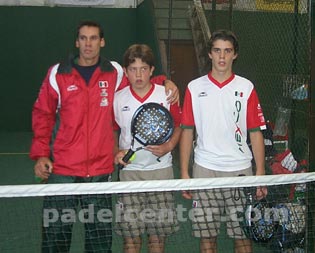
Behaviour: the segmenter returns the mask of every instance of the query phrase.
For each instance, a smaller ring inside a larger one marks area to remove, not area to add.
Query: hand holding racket
[[[123,158],[122,157],[123,162],[128,163],[133,154],[148,145],[160,145],[164,143],[169,140],[173,133],[174,129],[174,125],[172,117],[169,111],[164,107],[157,103],[147,103],[140,106],[136,111],[133,116],[131,123],[131,132],[132,138],[131,147]],[[137,140],[142,146],[134,148],[134,141]],[[125,165],[119,164],[117,169],[122,169]]]

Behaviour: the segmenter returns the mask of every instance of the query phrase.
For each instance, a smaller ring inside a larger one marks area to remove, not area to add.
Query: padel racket
[[[157,103],[147,103],[142,105],[137,109],[132,118],[131,125],[131,132],[132,138],[131,147],[123,158],[122,160],[126,163],[130,160],[134,153],[142,149],[148,145],[160,145],[166,142],[170,138],[173,133],[174,129],[174,124],[173,119],[170,113],[166,108],[161,105]],[[140,147],[134,148],[134,142],[136,139],[141,145]],[[122,164],[118,164],[118,169],[122,169],[124,167]]]
[[[244,216],[245,226],[244,224],[243,229],[247,237],[255,241],[255,242],[266,243],[272,239],[278,229],[277,215],[272,204],[268,202],[264,199],[254,202],[253,196],[255,191],[256,191],[256,187],[244,187],[244,193],[246,196],[246,203],[247,207]]]

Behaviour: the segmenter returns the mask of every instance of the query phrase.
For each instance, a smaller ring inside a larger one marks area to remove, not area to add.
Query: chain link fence
[[[309,141],[310,103],[309,94],[311,66],[311,0],[202,0],[203,5],[211,32],[218,29],[229,29],[235,32],[240,42],[240,54],[234,65],[235,73],[250,79],[256,87],[268,125],[269,133],[265,132],[265,136],[271,140],[271,149],[266,142],[267,172],[271,174],[275,173],[272,169],[275,157],[281,156],[288,164],[280,163],[283,168],[282,173],[297,173],[309,170]],[[313,231],[309,231],[305,239],[313,242]],[[300,252],[308,252],[306,244]]]
[[[236,73],[249,79],[254,83],[260,98],[266,119],[273,131],[273,138],[275,146],[277,152],[281,152],[288,148],[294,153],[298,163],[302,160],[307,160],[308,154],[308,141],[309,103],[310,65],[311,40],[310,13],[310,1],[303,0],[202,0],[203,5],[211,32],[218,29],[232,29],[238,37],[240,44],[240,53],[234,67]]]

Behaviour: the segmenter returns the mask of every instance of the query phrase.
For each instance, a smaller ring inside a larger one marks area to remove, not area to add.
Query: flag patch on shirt
[[[108,88],[108,81],[99,81],[99,87],[102,88]]]
[[[235,91],[235,96],[238,97],[243,97],[243,92]]]

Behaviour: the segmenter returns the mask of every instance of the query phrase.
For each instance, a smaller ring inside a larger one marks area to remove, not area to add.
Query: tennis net
[[[217,236],[218,252],[233,252],[233,239],[250,239],[255,252],[314,252],[308,248],[312,245],[314,229],[314,191],[315,173],[281,174],[280,175],[231,177],[232,178],[186,179],[122,182],[62,184],[14,185],[0,186],[0,208],[1,212],[0,235],[0,252],[41,252],[41,240],[46,240],[45,247],[55,247],[55,252],[64,252],[66,245],[65,241],[71,242],[70,252],[84,252],[84,247],[90,248],[90,252],[107,252],[98,249],[103,240],[112,245],[112,252],[122,252],[126,245],[140,247],[139,235],[143,232],[147,235],[142,237],[142,252],[149,252],[148,247],[161,246],[165,241],[165,252],[199,252],[200,237],[205,238]],[[268,196],[260,201],[255,199],[256,189],[263,186],[268,188]],[[84,206],[86,198],[101,198],[105,204],[101,207],[91,204]],[[208,203],[223,201],[227,204],[223,210]],[[193,194],[193,199],[183,199],[182,194],[184,190]],[[85,237],[97,239],[94,244],[84,242]],[[96,228],[96,231],[85,232],[84,227],[91,229]],[[102,229],[103,223],[110,224]],[[124,241],[122,235],[131,241]],[[69,233],[61,236],[59,232]]]

